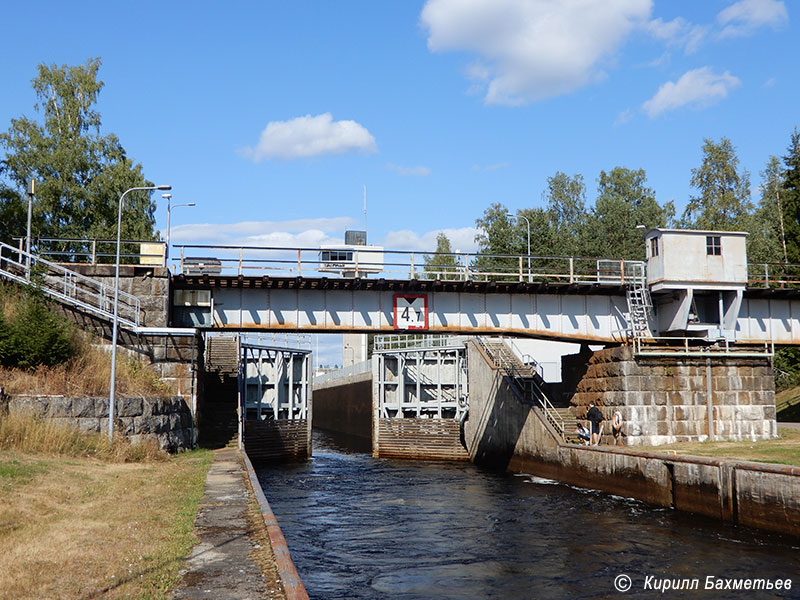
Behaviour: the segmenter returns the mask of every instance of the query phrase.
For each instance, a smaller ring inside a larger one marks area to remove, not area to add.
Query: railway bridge
[[[420,253],[364,248],[352,253],[306,248],[252,248],[177,246],[180,256],[171,270],[158,258],[120,266],[123,290],[117,301],[117,320],[130,345],[147,348],[146,354],[169,371],[173,363],[183,361],[184,390],[198,414],[196,374],[205,364],[201,356],[206,340],[219,335],[249,332],[362,333],[405,333],[473,336],[523,336],[604,346],[610,350],[582,357],[574,371],[584,371],[572,392],[570,415],[559,413],[537,381],[535,361],[501,361],[488,350],[492,344],[477,344],[474,348],[521,402],[543,411],[560,436],[565,437],[565,418],[578,416],[590,399],[622,412],[632,428],[628,443],[660,443],[677,439],[768,437],[775,433],[774,388],[767,374],[774,345],[800,344],[800,269],[790,265],[756,265],[747,263],[745,233],[655,229],[645,234],[646,262],[613,259]],[[32,263],[44,268],[44,291],[75,312],[89,316],[106,328],[113,311],[113,264],[80,264],[75,255],[59,261],[4,245],[0,247],[0,271],[6,278],[28,284]],[[403,402],[423,403],[421,384],[399,386],[413,396],[385,400],[398,403],[393,411],[378,402],[375,414],[406,418]],[[284,413],[258,399],[254,413],[260,416]],[[292,417],[308,419],[312,414],[300,403]],[[677,369],[681,374],[667,382],[652,378]],[[613,365],[629,365],[611,375]],[[300,381],[290,389],[305,389]]]

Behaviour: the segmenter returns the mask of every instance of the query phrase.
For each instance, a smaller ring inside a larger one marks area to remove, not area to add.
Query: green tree
[[[788,261],[793,264],[800,264],[800,133],[796,127],[791,136],[788,152],[783,158],[785,167],[783,183],[782,206],[786,243],[786,250]]]
[[[547,189],[545,193],[547,200],[547,212],[550,224],[550,233],[552,242],[550,255],[558,256],[577,256],[582,254],[585,249],[587,214],[585,204],[586,190],[582,174],[577,174],[571,177],[560,171],[547,179]]]
[[[784,172],[779,157],[771,156],[764,169],[760,174],[762,179],[760,187],[761,197],[757,208],[751,219],[748,240],[748,259],[752,262],[787,262],[784,218],[782,206],[784,193]]]
[[[459,268],[455,256],[452,252],[450,240],[444,232],[439,232],[436,239],[437,243],[435,254],[424,256],[426,278],[433,279],[454,280],[459,278],[458,270]]]
[[[515,260],[507,255],[520,254],[515,227],[506,207],[498,203],[494,203],[484,210],[483,216],[476,220],[478,231],[474,239],[479,246],[479,255],[472,265],[474,270],[498,273],[506,273],[514,268]]]
[[[20,203],[25,201],[24,191],[29,178],[38,180],[33,215],[33,233],[41,237],[112,238],[116,236],[118,199],[127,188],[153,185],[144,178],[141,165],[130,160],[116,135],[100,135],[101,119],[94,106],[104,82],[97,80],[101,59],[94,58],[79,66],[39,65],[37,77],[31,81],[38,101],[34,108],[41,116],[41,122],[25,117],[13,119],[7,132],[0,134],[0,144],[6,153],[0,165],[0,215],[10,214],[15,218],[0,231],[6,241],[10,235],[24,235],[24,227],[19,229]],[[123,216],[122,237],[129,239],[154,239],[154,205],[147,193],[128,195]]]
[[[753,207],[750,198],[750,176],[747,170],[739,168],[739,161],[732,143],[728,138],[723,137],[718,144],[708,138],[703,141],[703,159],[700,167],[692,169],[691,185],[698,190],[699,194],[691,198],[683,214],[681,225],[685,228],[711,230],[748,230]]]
[[[623,258],[633,260],[644,260],[645,250],[641,232],[635,228],[642,225],[647,229],[658,227],[665,227],[674,215],[674,206],[671,201],[662,207],[656,202],[654,190],[647,186],[645,170],[633,170],[621,167],[616,167],[609,172],[601,171],[598,181],[598,193],[594,207],[587,219],[587,229],[592,234],[586,237],[586,255],[595,257]]]

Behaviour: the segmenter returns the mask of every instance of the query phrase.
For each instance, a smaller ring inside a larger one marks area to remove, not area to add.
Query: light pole
[[[30,279],[31,257],[30,259],[32,230],[32,206],[35,193],[35,187],[36,183],[35,179],[31,178],[28,183],[28,188],[27,193],[28,197],[27,212],[27,225],[26,246],[27,258],[26,256],[27,274],[27,279]]]
[[[171,233],[171,208],[175,208],[185,206],[192,207],[196,205],[194,202],[174,205],[173,207],[171,203],[172,194],[162,194],[162,198],[166,199],[168,203],[167,212],[167,238],[166,242],[165,265],[169,257],[169,252]]]
[[[127,190],[120,197],[118,209],[118,225],[116,247],[115,278],[112,330],[112,352],[110,382],[109,401],[109,409],[108,432],[109,442],[113,441],[115,399],[116,369],[116,362],[118,331],[118,309],[119,287],[120,256],[121,236],[121,218],[124,199],[127,194],[134,191],[171,190],[171,185],[160,185],[158,186],[152,186],[134,187]]]
[[[505,213],[507,217],[519,219],[524,219],[526,223],[527,229],[527,253],[528,275],[528,282],[531,282],[531,259],[530,236],[530,222],[528,218],[521,214],[513,215]]]

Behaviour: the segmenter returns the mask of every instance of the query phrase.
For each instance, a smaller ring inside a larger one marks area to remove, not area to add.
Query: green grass
[[[716,458],[725,458],[777,464],[800,465],[800,430],[781,428],[779,432],[779,438],[769,440],[734,442],[690,442],[641,448],[641,450],[664,453],[671,452],[682,455],[706,456]]]
[[[0,489],[9,489],[15,486],[24,484],[29,482],[37,475],[46,473],[48,469],[45,462],[40,462],[29,464],[22,463],[18,460],[14,459],[12,460],[0,460]]]
[[[166,598],[168,594],[179,582],[179,574],[184,564],[184,559],[190,552],[196,543],[194,523],[203,495],[207,473],[213,460],[213,452],[206,449],[198,449],[177,454],[172,460],[176,464],[185,467],[183,477],[175,479],[171,484],[174,494],[180,501],[168,525],[171,529],[169,542],[161,547],[158,552],[144,556],[144,575],[140,581],[140,590],[136,598],[146,600]]]
[[[777,420],[780,422],[800,422],[800,387],[795,387],[776,394],[776,400]]]

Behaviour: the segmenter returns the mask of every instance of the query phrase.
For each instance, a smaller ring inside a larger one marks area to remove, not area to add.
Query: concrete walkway
[[[204,495],[196,522],[196,527],[200,541],[187,559],[187,568],[182,575],[182,580],[171,596],[175,600],[225,599],[242,600],[273,598],[284,598],[282,589],[273,582],[269,584],[251,555],[258,546],[251,538],[251,524],[248,516],[250,493],[244,479],[244,473],[237,449],[225,448],[214,452],[214,460],[208,473]]]

